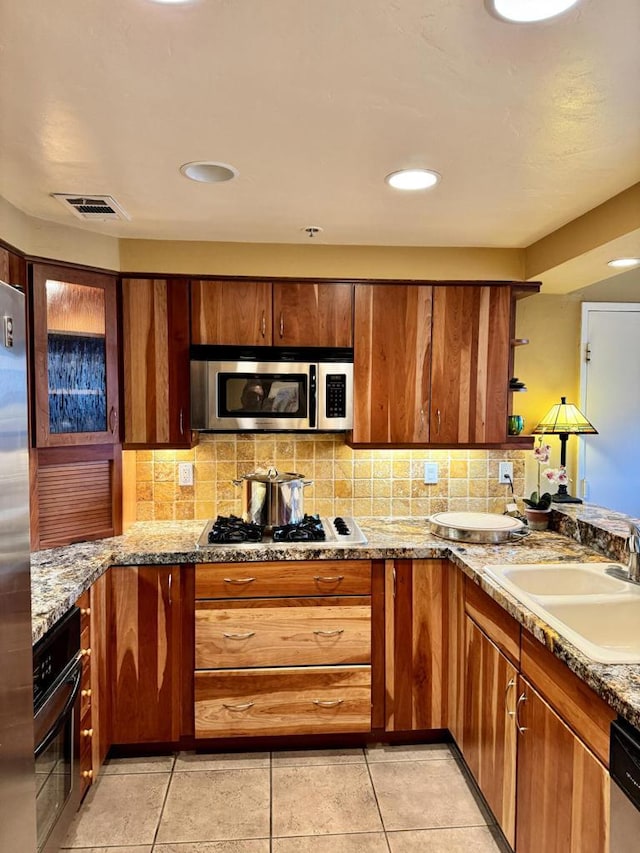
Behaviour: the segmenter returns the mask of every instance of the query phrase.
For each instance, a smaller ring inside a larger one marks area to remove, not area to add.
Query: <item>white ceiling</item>
[[[202,0],[189,5],[163,6],[144,0],[0,0],[0,195],[30,215],[122,237],[293,243],[309,240],[301,230],[306,225],[322,225],[321,242],[336,244],[523,247],[528,245],[640,180],[640,3],[636,0],[584,0],[556,21],[522,27],[489,17],[481,0]],[[82,224],[48,195],[53,192],[112,194],[132,217],[130,222]],[[178,173],[180,163],[205,158],[233,164],[241,173],[235,181],[217,185],[193,184]],[[417,166],[432,168],[443,174],[437,189],[408,194],[389,188],[382,179],[394,169]]]

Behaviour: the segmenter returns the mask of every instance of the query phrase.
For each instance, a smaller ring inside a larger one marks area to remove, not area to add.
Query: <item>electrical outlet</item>
[[[502,484],[506,484],[508,485],[513,482],[513,463],[511,462],[504,461],[499,463],[499,471],[498,482]]]
[[[178,482],[179,486],[192,486],[194,481],[193,476],[193,463],[189,462],[183,462],[178,464]]]
[[[438,484],[438,462],[424,462],[424,484]]]

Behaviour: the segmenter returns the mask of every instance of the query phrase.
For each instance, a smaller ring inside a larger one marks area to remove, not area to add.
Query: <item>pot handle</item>
[[[532,531],[530,528],[525,528],[520,531],[511,531],[511,537],[517,540],[522,539],[530,535]]]
[[[312,480],[303,480],[302,483],[303,487],[309,486],[313,484],[315,482]]]

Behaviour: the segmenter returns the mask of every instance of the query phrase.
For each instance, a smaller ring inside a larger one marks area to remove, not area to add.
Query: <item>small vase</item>
[[[525,515],[530,529],[535,530],[545,530],[548,528],[551,510],[551,508],[543,509],[536,509],[527,507],[525,510]]]

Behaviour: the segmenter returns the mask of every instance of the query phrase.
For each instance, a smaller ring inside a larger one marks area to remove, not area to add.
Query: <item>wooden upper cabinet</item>
[[[281,346],[352,347],[352,284],[300,283],[274,283],[273,288],[273,345]]]
[[[429,441],[432,287],[427,285],[359,285],[355,285],[354,325],[354,423],[351,441],[355,444],[423,444]]]
[[[191,284],[191,306],[192,344],[250,345],[270,345],[272,341],[272,315],[271,282],[223,281],[213,281],[193,280]]]
[[[211,281],[195,280],[191,285],[192,343],[255,346],[291,346],[350,347],[352,343],[352,288],[351,284],[226,281]]]
[[[187,280],[141,279],[124,279],[122,283],[123,375],[124,445],[188,447],[191,443],[189,396],[189,284]]]
[[[511,286],[478,285],[450,286],[434,287],[431,380],[430,443],[447,445],[504,443],[507,438],[508,397],[511,321]]]
[[[34,264],[32,268],[33,282],[33,332],[35,411],[35,442],[38,447],[119,443],[118,370],[116,288],[116,277],[52,265]]]

